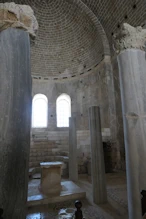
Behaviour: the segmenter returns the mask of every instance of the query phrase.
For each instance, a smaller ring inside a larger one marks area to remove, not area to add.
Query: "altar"
[[[63,163],[61,162],[42,162],[41,164],[40,162],[41,172],[41,182],[39,188],[39,189],[43,194],[47,195],[51,196],[50,195],[54,196],[55,195],[59,195],[62,189],[61,184],[61,174]]]

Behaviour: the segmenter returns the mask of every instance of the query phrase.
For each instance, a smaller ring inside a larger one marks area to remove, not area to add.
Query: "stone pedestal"
[[[41,181],[40,190],[43,194],[51,196],[59,195],[62,187],[61,186],[61,168],[63,164],[62,162],[42,162],[44,163],[40,163],[41,171]]]
[[[31,85],[30,62],[30,43],[29,34],[24,31],[19,29],[10,28],[0,32],[0,104],[1,102],[0,111],[0,208],[4,208],[4,219],[16,219],[20,218],[22,219],[26,218],[26,202],[27,198],[28,176],[28,165],[30,142],[30,134],[31,112]]]
[[[118,59],[120,79],[120,83],[123,115],[125,144],[126,156],[127,183],[128,191],[128,201],[129,219],[138,219],[142,218],[141,201],[140,194],[141,190],[146,190],[146,180],[145,182],[146,167],[145,163],[146,159],[146,120],[146,54],[143,50],[146,39],[146,31],[139,27],[135,28],[127,24],[125,24],[119,36],[117,35],[116,44],[117,48],[120,54],[118,54]]]
[[[73,181],[77,181],[78,179],[78,170],[77,153],[77,139],[76,122],[76,118],[72,117],[73,118],[69,118],[69,179]]]
[[[106,182],[105,181],[105,170],[104,159],[103,148],[101,130],[100,111],[99,107],[95,106],[89,108],[89,115],[90,129],[91,149],[91,161],[92,175],[93,195],[93,200],[95,204],[102,204],[107,202]]]

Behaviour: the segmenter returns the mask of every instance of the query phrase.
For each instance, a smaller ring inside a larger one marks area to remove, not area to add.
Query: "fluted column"
[[[146,43],[146,30],[144,30],[140,27],[135,28],[127,24],[124,24],[121,30],[115,37],[115,48],[118,55],[118,60],[120,79],[121,96],[122,102],[122,107],[124,127],[124,137],[125,141],[126,161],[127,179],[128,195],[128,201],[129,219],[138,219],[142,218],[141,209],[141,200],[140,193],[142,189],[146,191],[146,180],[145,182],[146,167],[145,163],[146,159],[146,145],[145,147],[146,139],[146,75],[146,54],[144,50]]]
[[[31,83],[30,60],[30,40],[29,36],[30,30],[26,29],[22,24],[15,23],[16,19],[11,21],[9,20],[10,18],[18,15],[21,11],[22,14],[21,19],[25,12],[21,6],[12,7],[12,11],[9,9],[16,4],[6,3],[8,4],[0,4],[0,26],[0,104],[1,102],[0,111],[0,206],[4,211],[3,218],[8,219],[26,219],[27,188],[28,186],[28,166],[30,142],[31,107]],[[28,11],[30,8],[25,7]],[[21,29],[17,29],[17,27],[21,27]],[[26,12],[26,19],[28,18]],[[3,20],[2,15],[4,15]],[[14,11],[14,15],[12,15]]]
[[[107,202],[106,182],[105,179],[105,169],[104,160],[103,147],[101,129],[100,110],[100,108],[96,106],[93,106],[89,108],[89,116],[90,130],[91,150],[91,158],[92,178],[93,198],[94,203],[97,204],[102,204]]]

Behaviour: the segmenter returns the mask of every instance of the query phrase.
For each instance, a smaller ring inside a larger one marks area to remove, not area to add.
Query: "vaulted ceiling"
[[[50,79],[55,79],[73,77],[77,76],[89,71],[100,63],[104,56],[103,33],[104,31],[108,39],[112,53],[112,36],[117,30],[123,22],[127,22],[134,26],[141,25],[143,24],[146,18],[146,4],[144,0],[126,0],[128,1],[120,0],[76,0],[14,0],[15,3],[30,5],[34,11],[34,12],[39,24],[39,28],[35,43],[31,48],[32,54],[31,53],[32,63],[32,76],[42,76]],[[96,22],[100,23],[104,30],[102,34]],[[1,2],[12,2],[8,0],[9,1],[0,1]]]

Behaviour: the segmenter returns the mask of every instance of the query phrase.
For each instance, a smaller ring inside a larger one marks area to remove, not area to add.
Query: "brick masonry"
[[[105,54],[103,42],[103,33],[102,28],[95,26],[95,22],[92,20],[98,20],[101,24],[109,42],[112,54],[114,54],[113,49],[112,36],[120,27],[123,22],[127,22],[133,26],[144,25],[146,18],[146,14],[145,10],[146,4],[145,0],[132,0],[128,1],[114,0],[109,1],[105,0],[104,1],[98,0],[81,0],[83,1],[75,0],[35,0],[37,1],[29,0],[14,0],[15,3],[30,5],[34,11],[39,24],[39,29],[36,40],[31,50],[32,68],[32,73],[34,77],[45,77],[47,81],[49,77],[55,79],[73,77],[79,74],[83,74],[101,62]],[[11,0],[4,1],[0,0],[0,2],[11,2]]]
[[[121,107],[119,79],[118,74],[118,67],[115,55],[113,49],[112,35],[119,29],[124,21],[134,26],[140,25],[144,26],[146,18],[146,2],[143,0],[131,0],[127,1],[117,0],[113,0],[109,1],[105,0],[39,0],[14,0],[15,3],[30,5],[34,11],[39,24],[39,29],[36,40],[31,47],[31,56],[33,84],[33,89],[32,96],[38,93],[46,94],[48,101],[48,126],[43,135],[42,141],[36,142],[32,139],[30,159],[30,166],[36,166],[41,160],[46,160],[51,153],[56,156],[62,151],[68,151],[68,144],[67,129],[60,129],[56,127],[56,100],[59,95],[63,93],[70,95],[72,103],[72,115],[77,116],[77,128],[80,133],[78,140],[78,151],[79,163],[85,162],[90,155],[89,137],[87,133],[89,131],[88,116],[88,108],[92,105],[99,105],[101,109],[101,120],[103,129],[112,128],[110,123],[112,115],[110,113],[110,99],[108,94],[110,90],[110,86],[107,82],[106,68],[104,68],[104,58],[106,51],[103,37],[107,38],[107,45],[109,42],[112,59],[112,70],[114,87],[116,124],[115,125],[117,132],[116,139],[107,139],[111,143],[109,148],[110,152],[110,156],[112,163],[112,169],[125,169],[125,156],[123,136],[123,127]],[[32,130],[32,133],[37,136],[38,130]],[[85,172],[84,167],[80,167],[80,172]],[[0,2],[11,2],[11,0],[3,1]],[[47,141],[45,138],[45,133],[47,136]],[[117,143],[118,140],[120,147]]]
[[[50,131],[34,129],[32,133],[31,147],[30,152],[30,157],[29,164],[30,168],[33,167],[39,167],[40,162],[56,161],[60,161],[64,162],[63,170],[64,168],[66,172],[66,176],[68,173],[68,162],[69,140],[69,132],[67,131]],[[77,143],[78,165],[78,172],[84,174],[82,173],[92,172],[89,170],[88,172],[88,164],[91,160],[90,143],[90,135],[89,130],[79,130],[81,131],[77,131]],[[104,128],[103,130],[102,128],[102,133],[103,141],[106,142],[110,139],[110,129],[108,128]],[[111,172],[112,167],[112,165],[110,170]]]
[[[87,162],[90,161],[90,140],[88,118],[88,110],[91,105],[99,105],[101,109],[101,114],[102,134],[104,142],[110,142],[110,150],[108,147],[108,162],[110,158],[110,172],[117,168],[124,170],[124,150],[123,135],[122,118],[120,102],[120,90],[118,85],[115,89],[116,91],[116,105],[119,105],[116,109],[116,115],[118,119],[118,135],[117,137],[120,143],[120,150],[115,141],[113,141],[111,137],[110,122],[109,120],[110,116],[108,96],[107,80],[106,77],[104,62],[102,62],[93,72],[83,77],[77,79],[64,81],[59,81],[55,82],[50,80],[51,81],[39,80],[33,79],[33,95],[40,93],[44,94],[48,99],[48,126],[45,130],[33,129],[32,130],[33,135],[38,136],[42,133],[42,140],[39,144],[32,141],[31,151],[33,150],[37,150],[36,146],[39,148],[38,151],[42,150],[40,158],[35,158],[31,159],[32,155],[30,158],[30,166],[34,166],[39,165],[39,161],[46,161],[51,158],[47,156],[57,156],[62,155],[63,151],[68,152],[68,128],[57,128],[56,123],[56,101],[59,95],[63,93],[67,93],[71,98],[71,107],[72,115],[77,116],[78,143],[78,156],[79,172],[83,173],[87,172]],[[118,71],[116,59],[114,59],[115,66],[113,69],[117,75],[114,80],[117,85],[118,83]],[[121,153],[121,159],[117,161],[119,153]],[[43,141],[47,140],[44,145]],[[117,163],[120,165],[117,167]],[[46,151],[46,153],[42,151]],[[35,159],[39,159],[36,161]]]

